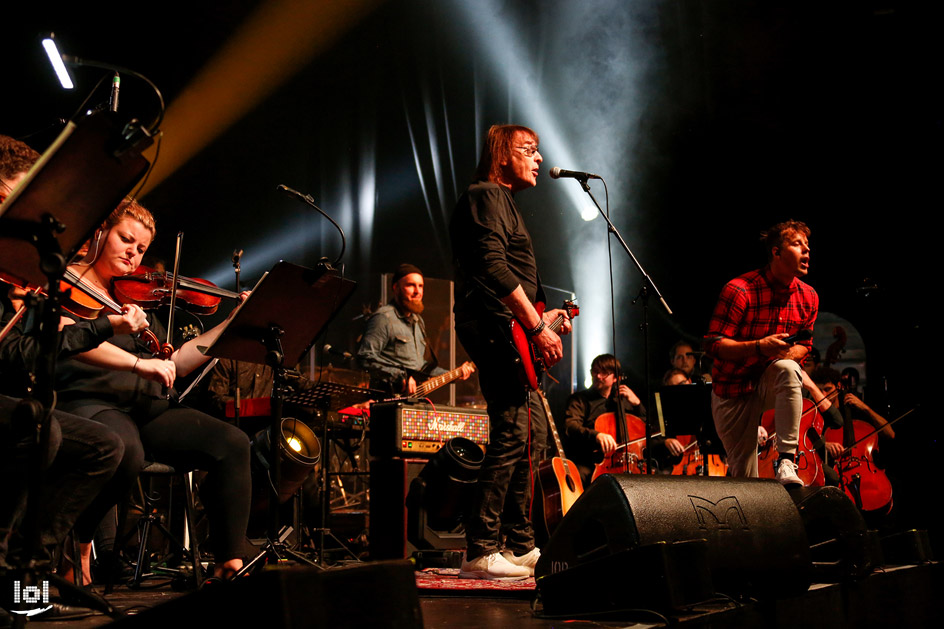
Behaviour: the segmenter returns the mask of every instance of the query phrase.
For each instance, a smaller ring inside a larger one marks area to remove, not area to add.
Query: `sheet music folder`
[[[356,285],[354,281],[342,277],[337,270],[324,267],[312,269],[280,261],[258,283],[247,300],[239,306],[236,315],[228,323],[218,338],[205,350],[209,356],[266,365],[267,348],[264,343],[274,325],[284,331],[281,338],[284,365],[291,366],[298,364],[324,329],[351,295]]]
[[[45,286],[47,279],[41,269],[39,252],[33,243],[23,238],[21,228],[31,223],[37,226],[44,215],[49,214],[65,226],[65,230],[56,236],[60,250],[68,260],[117,206],[147,171],[149,163],[136,149],[124,149],[118,120],[104,111],[82,118],[78,123],[70,122],[0,207],[0,269],[35,286]]]

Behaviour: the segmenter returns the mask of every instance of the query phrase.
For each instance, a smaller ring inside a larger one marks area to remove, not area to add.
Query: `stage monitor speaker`
[[[807,488],[790,491],[799,512],[805,529],[812,560],[813,574],[817,582],[832,582],[866,577],[873,569],[882,565],[881,549],[873,532],[868,531],[866,523],[855,505],[842,490],[836,487]]]
[[[372,563],[324,571],[312,568],[291,568],[270,570],[226,583],[209,585],[198,591],[159,605],[110,625],[121,629],[127,627],[169,627],[185,624],[192,626],[265,627],[269,629],[289,629],[319,627],[373,628],[379,626],[407,629],[421,629],[423,624],[412,565],[406,561]]]
[[[715,597],[707,562],[708,544],[704,539],[669,544],[665,542],[643,546],[586,562],[575,567],[539,578],[536,585],[541,616],[568,617],[592,615],[596,618],[607,616],[622,618],[633,617],[638,610],[665,612],[677,611]]]
[[[664,542],[704,539],[708,541],[708,562],[714,588],[725,594],[781,597],[801,594],[809,588],[811,567],[809,548],[799,514],[790,497],[780,484],[773,480],[629,475],[604,475],[591,484],[569,510],[544,549],[534,572],[539,577],[573,568],[590,561],[642,546]]]

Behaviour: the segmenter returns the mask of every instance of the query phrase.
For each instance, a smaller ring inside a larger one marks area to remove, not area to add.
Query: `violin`
[[[113,278],[112,285],[117,300],[121,303],[134,303],[146,310],[169,305],[174,285],[174,275],[140,265],[135,272],[131,274]],[[216,312],[222,298],[239,299],[239,294],[218,287],[205,279],[177,276],[177,300],[183,309],[197,315],[208,315]]]
[[[67,267],[60,285],[60,289],[67,298],[63,302],[62,306],[65,311],[77,317],[85,319],[92,319],[97,318],[100,312],[106,308],[114,313],[119,315],[123,314],[123,307],[109,296],[88,283],[72,270]],[[161,343],[154,333],[150,330],[144,330],[139,333],[139,338],[154,356],[166,360],[170,358],[174,351],[173,346],[167,343]]]
[[[817,444],[821,439],[824,427],[824,420],[811,400],[804,398],[801,413],[795,461],[797,465],[797,475],[806,486],[819,487],[825,486],[825,477],[820,459],[816,449]],[[763,478],[776,478],[775,462],[779,457],[778,451],[775,445],[774,418],[775,411],[771,409],[762,413],[761,424],[769,433],[766,443],[760,447],[758,454],[758,475]]]

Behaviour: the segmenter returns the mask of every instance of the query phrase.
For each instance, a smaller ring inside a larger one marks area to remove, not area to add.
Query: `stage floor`
[[[888,567],[859,581],[839,584],[815,584],[802,596],[766,602],[721,599],[696,606],[685,613],[665,616],[645,611],[613,617],[602,614],[592,618],[544,618],[532,610],[533,590],[521,586],[502,590],[476,589],[420,589],[420,604],[425,628],[467,629],[486,627],[524,627],[545,628],[566,626],[573,628],[606,627],[655,627],[670,624],[691,627],[897,627],[941,627],[944,619],[940,603],[944,587],[944,564],[937,562],[914,566]],[[153,589],[134,591],[120,587],[107,598],[117,608],[132,614],[185,595],[171,590],[168,584]],[[29,626],[67,627],[73,629],[105,626],[111,621],[106,616],[96,615],[87,618],[65,621],[30,621]],[[369,604],[370,592],[352,592],[351,606]],[[375,627],[384,627],[384,618],[379,614]],[[417,581],[422,582],[425,576],[420,574]]]

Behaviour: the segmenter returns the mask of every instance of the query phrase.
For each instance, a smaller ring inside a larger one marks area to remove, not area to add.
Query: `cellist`
[[[612,354],[602,354],[593,359],[591,367],[592,384],[590,388],[577,392],[570,396],[565,415],[565,449],[568,458],[577,464],[585,487],[590,485],[595,463],[600,460],[600,452],[604,457],[611,455],[618,447],[617,435],[599,431],[595,427],[596,420],[605,413],[612,413],[617,410],[616,395],[624,400],[623,411],[638,418],[643,425],[639,437],[644,438],[646,410],[640,399],[630,387],[622,382],[617,385],[617,374],[620,370],[620,363]],[[664,460],[669,454],[677,456],[682,453],[683,447],[676,439],[652,438],[655,458]],[[630,420],[633,426],[638,426],[637,422]]]

